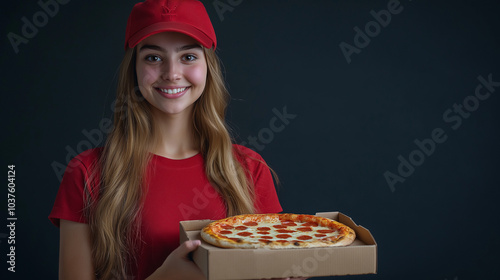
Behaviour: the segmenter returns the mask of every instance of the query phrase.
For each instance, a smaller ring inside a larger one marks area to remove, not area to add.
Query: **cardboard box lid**
[[[319,212],[315,215],[322,217],[332,219],[340,222],[350,227],[354,230],[355,230],[357,237],[357,239],[363,240],[367,245],[376,245],[376,242],[370,231],[364,227],[360,225],[358,225],[348,216],[339,212]]]
[[[357,238],[350,246],[342,247],[295,249],[282,249],[278,250],[266,249],[227,249],[214,246],[203,241],[200,235],[200,230],[211,221],[207,220],[185,221],[180,222],[180,237],[181,241],[201,239],[203,244],[193,253],[193,260],[200,268],[208,279],[248,279],[293,277],[306,276],[306,277],[340,275],[376,273],[376,243],[370,232],[365,228],[355,224],[351,218],[339,212],[323,212],[316,215],[336,220],[347,225],[355,230]]]

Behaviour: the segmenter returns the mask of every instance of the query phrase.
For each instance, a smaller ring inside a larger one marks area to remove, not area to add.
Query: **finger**
[[[183,243],[176,249],[171,253],[174,255],[178,255],[176,256],[187,258],[188,254],[196,249],[201,243],[201,241],[199,240],[191,240]]]
[[[190,240],[192,241],[187,241],[182,244],[185,244],[186,248],[187,248],[188,252],[191,252],[195,250],[201,243],[201,241],[199,240]]]

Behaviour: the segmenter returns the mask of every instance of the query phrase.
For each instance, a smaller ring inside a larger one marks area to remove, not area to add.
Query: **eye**
[[[160,57],[156,55],[147,55],[145,58],[146,61],[151,62],[158,62],[162,61],[161,57]]]
[[[195,55],[191,54],[187,54],[183,56],[182,59],[183,61],[192,62],[196,60],[198,58]]]

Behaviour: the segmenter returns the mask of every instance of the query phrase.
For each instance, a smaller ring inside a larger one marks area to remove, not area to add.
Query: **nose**
[[[174,61],[168,61],[163,65],[162,69],[161,78],[166,81],[173,81],[180,80],[182,74],[181,73],[181,67]]]

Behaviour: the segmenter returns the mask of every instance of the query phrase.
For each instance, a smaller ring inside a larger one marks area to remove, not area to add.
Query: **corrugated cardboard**
[[[235,280],[244,279],[329,276],[363,274],[372,274],[377,272],[377,245],[369,230],[356,224],[350,217],[338,212],[323,212],[316,215],[336,220],[354,229],[357,235],[356,239],[351,245],[342,247],[300,249],[284,249],[280,250],[264,249],[225,249],[208,244],[201,239],[200,230],[212,221],[208,220],[180,221],[180,239],[181,243],[187,240],[202,240],[202,244],[193,254],[193,259],[209,280],[220,279],[231,279]]]

